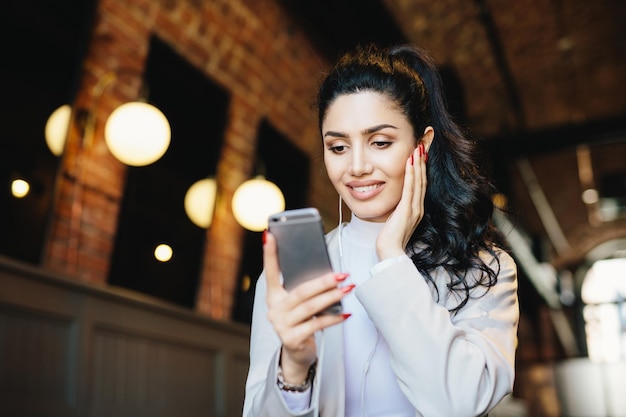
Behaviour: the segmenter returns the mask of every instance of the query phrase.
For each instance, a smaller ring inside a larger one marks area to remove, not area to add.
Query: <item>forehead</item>
[[[393,122],[398,123],[402,122],[408,124],[408,121],[398,105],[384,94],[370,91],[339,95],[329,106],[323,121],[323,126],[336,128],[345,125],[358,125],[369,126],[381,123],[388,123]]]

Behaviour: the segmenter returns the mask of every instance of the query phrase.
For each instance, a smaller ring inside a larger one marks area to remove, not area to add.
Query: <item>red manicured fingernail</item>
[[[344,320],[345,320],[351,316],[353,314],[349,313],[342,313],[341,315]]]
[[[413,152],[410,156],[410,163],[413,167],[414,163],[414,157]]]
[[[342,282],[350,275],[347,273],[340,273],[335,275],[335,280],[338,282]]]
[[[426,152],[425,151],[424,160],[425,163],[428,162],[428,152]]]
[[[264,245],[266,242],[267,229],[265,229],[263,230],[262,239],[262,244]]]
[[[351,285],[347,285],[339,289],[344,293],[348,293],[354,289],[356,285],[354,284],[349,284]]]

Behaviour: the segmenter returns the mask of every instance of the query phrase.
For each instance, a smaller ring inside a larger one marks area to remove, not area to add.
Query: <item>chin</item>
[[[365,210],[352,210],[353,215],[357,217],[362,220],[376,222],[385,222],[388,217],[390,213],[386,212],[379,211]]]

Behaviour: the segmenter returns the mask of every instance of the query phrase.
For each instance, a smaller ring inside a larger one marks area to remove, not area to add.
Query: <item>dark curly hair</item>
[[[419,271],[437,289],[430,272],[443,267],[451,276],[447,286],[458,298],[459,304],[449,311],[453,314],[466,304],[474,288],[483,287],[485,293],[496,284],[500,266],[496,252],[505,243],[491,221],[493,210],[492,195],[495,190],[486,173],[477,163],[479,155],[477,144],[465,134],[449,113],[447,109],[440,75],[432,59],[424,50],[412,45],[403,45],[387,48],[369,45],[358,47],[342,56],[321,83],[317,98],[319,131],[328,109],[338,96],[366,91],[373,91],[384,95],[396,103],[411,124],[415,135],[431,126],[434,130],[434,139],[429,150],[427,167],[428,183],[425,199],[425,214],[409,241],[406,250]],[[487,265],[478,254],[485,250],[493,256],[495,265]],[[471,270],[480,272],[472,275]]]

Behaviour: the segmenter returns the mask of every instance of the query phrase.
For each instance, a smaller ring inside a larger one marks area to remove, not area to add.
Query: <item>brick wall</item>
[[[63,161],[53,219],[48,241],[45,262],[47,268],[89,282],[102,284],[106,282],[125,179],[126,168],[108,152],[103,140],[103,123],[115,107],[138,97],[150,36],[156,35],[231,94],[223,148],[217,172],[217,180],[220,194],[212,226],[209,230],[196,307],[197,311],[217,319],[228,319],[233,301],[243,232],[232,215],[230,203],[234,190],[252,174],[258,126],[263,117],[311,157],[311,204],[319,206],[326,220],[334,221],[336,207],[319,204],[335,195],[317,162],[320,146],[315,117],[311,107],[319,78],[326,65],[314,51],[305,38],[273,0],[152,1],[148,0],[102,0],[99,4],[75,108],[91,109],[97,118],[92,143],[83,143],[81,118],[75,118],[68,140],[68,148]],[[99,94],[97,83],[111,70],[118,77]]]

